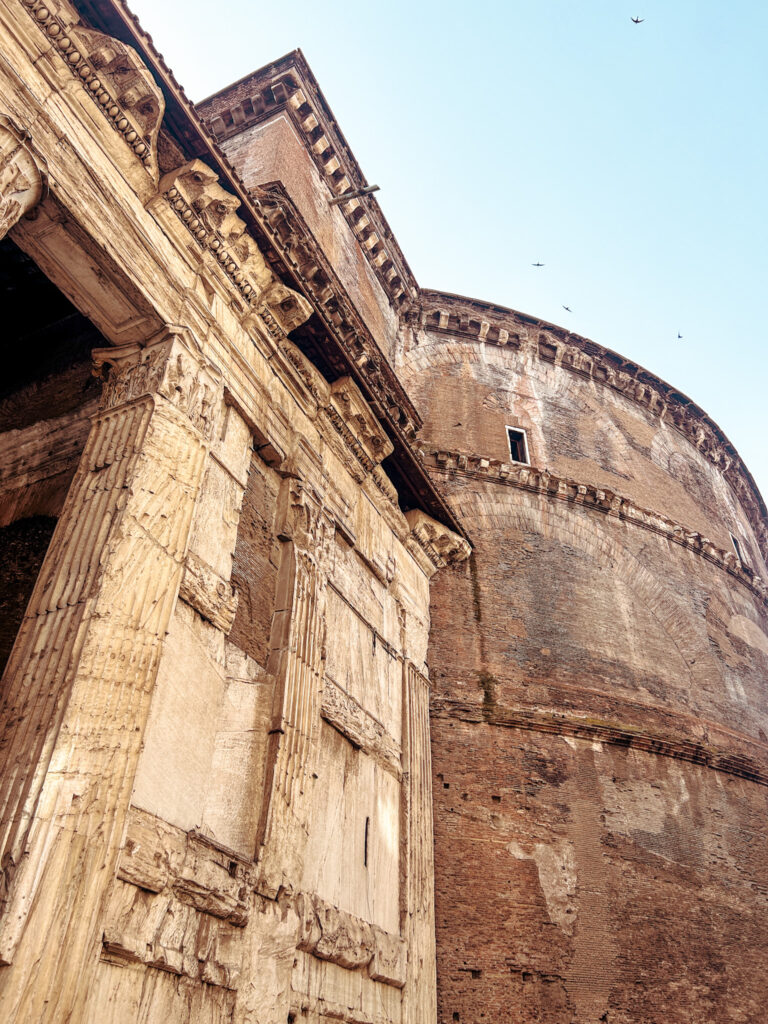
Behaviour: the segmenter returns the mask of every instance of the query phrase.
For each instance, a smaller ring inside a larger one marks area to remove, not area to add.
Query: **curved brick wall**
[[[504,425],[524,427],[528,433],[531,464],[562,476],[611,489],[642,506],[661,513],[706,536],[724,548],[731,548],[729,531],[748,546],[749,562],[767,576],[750,517],[720,471],[668,418],[664,419],[626,396],[541,359],[530,348],[522,350],[473,343],[425,332],[418,346],[410,351],[403,375],[406,385],[425,422],[420,436],[425,447],[475,454],[492,460],[509,461]]]
[[[756,1022],[768,1004],[766,904],[768,900],[768,620],[759,537],[764,525],[736,494],[719,466],[666,416],[585,376],[541,358],[534,345],[500,346],[423,329],[416,331],[400,366],[404,382],[424,420],[424,456],[474,541],[472,560],[433,584],[431,649],[439,1022],[571,1024],[690,1024],[694,1021]],[[525,427],[530,441],[531,471],[510,466],[504,426]],[[748,566],[735,559],[729,532],[739,538]]]

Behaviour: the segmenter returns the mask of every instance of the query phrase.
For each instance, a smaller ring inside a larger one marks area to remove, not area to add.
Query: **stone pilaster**
[[[44,177],[40,162],[34,154],[27,134],[4,115],[0,115],[0,238],[4,237],[11,228],[40,201],[44,191]]]
[[[405,819],[407,823],[404,856],[404,891],[405,915],[403,935],[407,942],[408,956],[403,1002],[403,1024],[419,1024],[436,1021],[435,925],[434,914],[434,853],[429,708],[429,682],[409,661],[404,666],[403,750]]]
[[[270,668],[277,680],[264,805],[260,827],[259,870],[261,892],[274,898],[282,889],[290,891],[300,886],[310,816],[314,747],[320,723],[321,686],[325,659],[326,601],[326,559],[334,528],[316,497],[296,479],[288,478],[284,483],[280,503],[282,553],[275,614],[273,622]]]
[[[0,927],[0,1018],[8,1022],[79,1020],[98,955],[103,908],[113,879],[163,640],[179,590],[191,525],[217,409],[217,383],[186,333],[171,328],[146,346],[100,350],[96,363],[111,366],[97,414],[2,681],[0,815],[5,909]]]

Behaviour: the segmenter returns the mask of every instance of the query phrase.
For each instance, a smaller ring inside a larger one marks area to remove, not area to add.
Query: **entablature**
[[[318,245],[314,246],[309,276],[302,276],[291,257],[297,227],[287,231],[267,222],[290,209],[287,197],[251,196],[216,142],[284,112],[289,117],[334,197],[368,185],[301,52],[296,50],[200,103],[198,113],[154,49],[150,38],[119,0],[75,0],[73,5],[91,25],[135,49],[146,63],[162,95],[165,111],[160,131],[172,134],[173,144],[188,161],[200,157],[216,168],[223,183],[241,202],[240,214],[269,265],[286,284],[301,288],[316,309],[324,330],[317,332],[314,316],[306,329],[339,364],[336,375],[350,374],[387,425],[395,447],[394,457],[407,495],[406,504],[428,504],[431,512],[460,530],[442,498],[437,494],[410,446],[411,426],[418,428],[418,417],[386,359],[353,314],[354,307],[323,266]],[[709,416],[686,396],[630,360],[564,328],[498,305],[419,288],[375,199],[369,195],[340,205],[366,256],[403,321],[413,327],[532,352],[535,357],[613,389],[675,427],[722,473],[744,508],[764,553],[768,550],[768,511],[751,475],[732,444]],[[86,83],[98,103],[101,84],[90,62]],[[127,125],[114,124],[130,145],[141,145]],[[28,9],[44,11],[41,0],[23,0]],[[199,114],[210,119],[216,139],[205,129]],[[301,237],[302,246],[311,242],[306,229]],[[367,379],[361,373],[357,360],[362,359]]]
[[[47,8],[38,0],[24,0],[23,8],[43,35],[37,46],[55,56],[48,72],[57,81],[75,77],[74,101],[83,124],[83,136],[70,139],[73,157],[86,161],[82,141],[88,131],[118,172],[120,184],[136,191],[124,215],[139,217],[141,203],[167,234],[154,256],[164,267],[173,250],[197,276],[197,285],[167,290],[163,309],[153,309],[153,297],[132,286],[131,272],[101,275],[97,267],[104,258],[111,267],[118,249],[132,263],[142,245],[150,252],[153,243],[136,223],[129,247],[100,235],[90,214],[80,223],[80,209],[96,210],[93,200],[76,198],[76,182],[67,180],[63,162],[57,169],[63,173],[37,223],[19,229],[19,242],[73,300],[78,281],[87,277],[96,290],[98,308],[84,308],[111,342],[133,342],[187,313],[195,330],[216,313],[210,303],[215,290],[224,333],[235,319],[247,331],[271,335],[271,347],[285,345],[288,335],[312,313],[311,335],[329,359],[321,369],[329,381],[350,376],[385,429],[395,450],[376,474],[377,487],[385,472],[394,482],[406,510],[416,506],[461,530],[447,505],[431,482],[410,441],[419,425],[418,416],[395,374],[336,281],[329,287],[313,265],[310,282],[290,259],[300,241],[293,235],[285,239],[270,223],[265,210],[248,193],[132,15],[116,0],[58,0]],[[83,237],[70,267],[62,252],[66,242],[79,233]],[[141,315],[122,313],[126,294],[117,282],[122,278]],[[29,41],[39,38],[30,23]],[[237,363],[245,353],[228,353]],[[242,406],[250,406],[245,395],[239,395]]]
[[[463,476],[489,483],[513,487],[605,515],[656,534],[698,555],[729,574],[754,594],[764,605],[768,605],[768,586],[755,569],[740,560],[734,551],[725,550],[698,532],[644,507],[606,487],[573,480],[534,466],[505,463],[495,459],[436,448],[425,453],[425,460],[434,470],[448,477]]]

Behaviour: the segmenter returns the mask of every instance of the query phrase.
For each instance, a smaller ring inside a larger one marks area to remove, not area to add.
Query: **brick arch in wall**
[[[417,396],[422,385],[428,390],[423,397],[429,402],[434,380],[443,378],[446,371],[462,366],[488,366],[499,374],[499,383],[503,387],[506,382],[504,378],[511,373],[519,375],[516,383],[520,389],[520,398],[524,401],[533,396],[537,402],[541,400],[536,392],[536,384],[548,378],[551,395],[583,395],[586,391],[596,396],[604,389],[590,381],[582,381],[577,391],[573,386],[574,377],[571,373],[550,363],[543,362],[528,348],[517,349],[469,343],[461,339],[441,339],[428,342],[410,350],[400,370],[403,381],[409,392]],[[585,405],[579,412],[593,411],[592,407]],[[638,409],[638,415],[643,416],[642,410]],[[523,394],[527,389],[531,396]]]
[[[716,694],[725,693],[724,668],[713,655],[705,619],[673,587],[648,569],[619,538],[611,536],[601,523],[585,511],[580,515],[565,505],[538,495],[520,494],[525,503],[512,504],[508,498],[465,490],[452,504],[472,537],[485,533],[501,539],[516,529],[539,534],[579,550],[623,581],[651,615],[678,655],[687,675],[686,691],[693,692],[702,690]],[[768,758],[764,744],[738,725],[735,709],[730,723],[718,720],[718,716],[691,709],[648,704],[630,697],[619,697],[620,703],[640,714],[643,727],[651,735],[676,733],[680,738],[713,743],[721,752],[737,748],[748,758],[763,764]],[[611,519],[620,529],[633,530],[634,526]],[[656,717],[645,724],[643,708]],[[702,562],[708,572],[719,574],[719,570]],[[715,578],[712,588],[714,593],[722,590]],[[684,557],[700,560],[695,553],[686,553]],[[667,722],[664,716],[671,711],[674,717]],[[660,545],[667,543],[659,538]]]
[[[523,380],[542,381],[547,377],[554,382],[552,394],[586,394],[599,395],[606,390],[604,386],[589,380],[576,378],[568,369],[539,359],[530,348],[524,347],[518,350],[507,346],[480,345],[453,338],[435,340],[432,339],[409,350],[399,369],[400,376],[409,393],[417,393],[422,384],[429,387],[432,377],[441,375],[435,372],[460,364],[489,366],[503,374],[513,371],[520,374]],[[623,397],[636,410],[639,422],[648,415],[647,410]],[[694,453],[699,453],[681,435],[681,442]],[[622,401],[621,394],[608,389],[612,397]],[[578,393],[572,383],[578,379]]]
[[[576,529],[577,518],[567,506],[536,495],[524,495],[532,501],[526,505],[510,503],[509,499],[489,499],[471,492],[462,494],[461,500],[454,504],[470,533],[490,527],[500,535],[511,526],[528,532],[541,533],[547,537],[572,546],[589,555],[604,568],[611,569],[629,584],[640,600],[644,602],[691,670],[707,652],[702,648],[701,641],[690,629],[691,614],[679,597],[661,583],[629,550],[603,531],[598,521],[593,522],[589,531]]]

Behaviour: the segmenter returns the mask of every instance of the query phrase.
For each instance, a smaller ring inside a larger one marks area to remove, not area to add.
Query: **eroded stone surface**
[[[706,415],[654,376],[590,342],[506,309],[419,289],[374,197],[335,200],[366,182],[300,53],[291,54],[212,98],[202,109],[237,172],[222,157],[147,39],[119,4],[7,0],[0,8],[4,52],[0,75],[0,273],[26,323],[7,336],[0,404],[0,529],[7,548],[0,602],[11,602],[0,723],[0,1017],[11,1024],[206,1022],[210,1024],[450,1024],[460,1021],[637,1024],[760,1020],[764,1004],[767,661],[765,506],[733,448]],[[505,428],[526,430],[531,465],[513,464]]]

